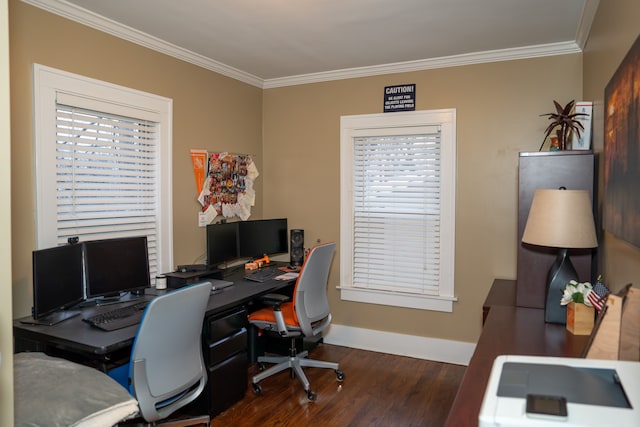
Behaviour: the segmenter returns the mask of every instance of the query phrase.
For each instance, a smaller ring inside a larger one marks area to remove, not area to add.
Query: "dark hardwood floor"
[[[310,353],[311,358],[339,362],[345,377],[344,382],[337,382],[334,370],[311,368],[304,369],[313,389],[317,394],[317,401],[309,401],[298,379],[291,379],[287,371],[261,381],[263,396],[255,396],[250,384],[245,398],[211,420],[211,426],[435,426],[440,426],[444,424],[465,370],[464,366],[441,363],[325,344],[321,344]],[[254,363],[249,370],[250,377],[259,371]]]

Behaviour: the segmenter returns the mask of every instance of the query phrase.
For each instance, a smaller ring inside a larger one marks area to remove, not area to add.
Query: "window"
[[[69,237],[79,236],[80,241],[120,237],[147,235],[151,276],[170,269],[172,264],[171,205],[171,131],[172,101],[168,99],[49,68],[34,65],[36,206],[37,242],[38,249],[66,243]]]
[[[455,109],[351,116],[341,117],[341,261],[340,286],[341,298],[345,300],[450,312],[454,300],[455,179],[456,174],[455,127]]]

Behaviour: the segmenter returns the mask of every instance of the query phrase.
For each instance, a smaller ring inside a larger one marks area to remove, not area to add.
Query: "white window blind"
[[[64,105],[56,104],[56,137],[55,164],[57,244],[65,243],[68,237],[79,236],[81,241],[117,237],[147,235],[151,275],[157,272],[156,228],[158,201],[157,172],[157,123]]]
[[[440,206],[440,129],[434,126],[431,134],[372,137],[359,137],[354,139],[354,152],[353,183],[354,187],[353,242],[353,286],[357,287],[432,295],[438,295],[440,249],[439,244]]]
[[[429,310],[452,312],[454,297],[455,237],[456,115],[455,109],[395,113],[346,116],[341,117],[341,168],[340,295],[343,300]]]
[[[34,135],[36,248],[41,249],[66,243],[68,237],[78,236],[81,241],[147,235],[150,260],[150,275],[173,269],[172,208],[172,99],[36,64],[33,69],[34,101]]]

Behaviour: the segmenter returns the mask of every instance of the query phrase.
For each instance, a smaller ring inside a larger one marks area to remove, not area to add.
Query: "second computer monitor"
[[[287,218],[277,219],[253,220],[212,224],[207,225],[206,236],[207,266],[218,267],[227,262],[245,258],[259,258],[265,255],[288,253],[288,242],[287,235],[288,229]]]
[[[84,290],[82,254],[82,245],[76,244],[43,249],[33,251],[32,257],[33,265],[33,318],[39,320],[56,314],[67,309],[83,300]],[[51,324],[56,321],[52,316]],[[61,316],[59,320],[64,320]]]
[[[84,243],[85,253],[86,293],[88,298],[111,296],[116,296],[128,291],[136,291],[150,286],[150,279],[147,240],[147,236],[130,237],[88,241]]]
[[[235,260],[239,258],[238,241],[238,222],[226,222],[228,223],[208,224],[206,230],[206,241],[207,265],[211,267],[216,267],[224,263]]]
[[[238,244],[240,257],[260,257],[264,255],[270,255],[284,253],[288,253],[288,247],[287,230],[288,226],[286,217],[279,219],[271,219],[247,221],[239,222]]]

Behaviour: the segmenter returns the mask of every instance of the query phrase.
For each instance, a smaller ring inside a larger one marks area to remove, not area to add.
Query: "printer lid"
[[[595,426],[610,425],[612,420],[619,426],[640,426],[640,362],[629,361],[510,355],[502,355],[495,359],[486,389],[479,416],[479,427],[498,426],[502,427],[521,426]],[[536,395],[561,397],[566,399],[567,415],[565,419],[540,419],[526,412],[526,395]]]

